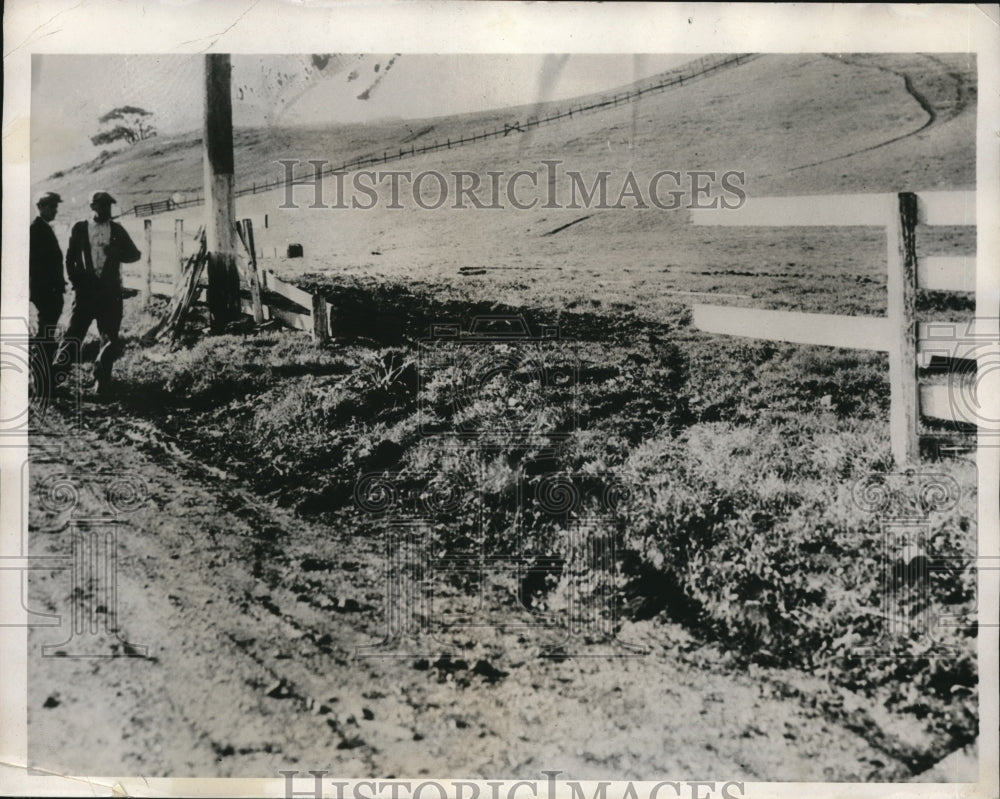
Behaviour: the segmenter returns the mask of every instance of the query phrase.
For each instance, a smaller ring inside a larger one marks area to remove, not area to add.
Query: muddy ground
[[[360,649],[382,641],[387,627],[384,542],[362,539],[261,501],[224,472],[204,466],[147,426],[114,420],[85,410],[80,427],[73,427],[59,407],[49,409],[32,458],[31,537],[34,555],[72,556],[73,530],[86,528],[85,518],[114,520],[119,631],[67,639],[68,627],[32,629],[29,639],[29,728],[32,765],[56,772],[161,776],[272,776],[285,767],[323,768],[344,776],[447,774],[487,778],[532,775],[555,768],[572,777],[661,778],[719,775],[746,780],[898,780],[910,775],[903,754],[922,744],[912,724],[884,717],[845,690],[838,696],[804,674],[734,667],[725,654],[664,619],[624,623],[615,643],[572,642],[570,657],[551,656],[552,635],[530,630],[453,631],[449,641],[420,634],[370,656]],[[74,597],[69,569],[33,573],[30,600],[34,610],[68,615],[74,603],[90,607],[98,621],[115,608],[95,606],[95,583],[82,582]],[[113,508],[106,497],[115,479],[140,476],[139,485]],[[51,492],[67,480],[76,487],[76,501]]]

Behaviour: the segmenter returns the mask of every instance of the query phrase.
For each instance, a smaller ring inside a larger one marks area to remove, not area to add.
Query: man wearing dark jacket
[[[101,347],[94,366],[94,374],[98,393],[105,394],[110,388],[112,366],[119,353],[120,343],[119,333],[123,314],[123,301],[121,264],[139,261],[141,254],[125,229],[111,219],[111,207],[116,201],[107,192],[99,191],[92,195],[90,208],[95,212],[91,219],[78,222],[73,226],[66,256],[66,270],[75,292],[73,307],[64,341],[83,342],[92,321],[96,321],[101,340]]]
[[[52,364],[55,351],[55,331],[63,309],[64,295],[66,285],[63,273],[63,254],[56,235],[50,225],[56,216],[61,198],[56,192],[46,192],[37,199],[38,216],[31,222],[29,244],[29,293],[31,303],[35,305],[38,315],[38,329],[37,342],[47,367],[44,374],[48,375],[48,368]]]

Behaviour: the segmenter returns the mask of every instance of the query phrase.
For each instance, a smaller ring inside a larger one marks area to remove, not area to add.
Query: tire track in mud
[[[59,454],[71,468],[88,463],[102,450],[119,455],[113,461],[143,477],[150,502],[129,523],[121,543],[119,579],[123,621],[155,655],[132,663],[113,659],[105,669],[114,689],[120,686],[119,672],[125,665],[135,674],[127,690],[135,711],[127,711],[138,728],[129,729],[130,742],[116,742],[126,762],[145,773],[177,775],[189,767],[202,774],[217,767],[219,775],[244,773],[249,764],[274,761],[260,776],[274,775],[284,752],[308,751],[311,746],[351,749],[340,724],[308,713],[304,678],[295,667],[301,660],[310,665],[322,684],[347,661],[332,651],[317,664],[315,647],[310,648],[285,608],[295,609],[295,602],[282,595],[275,605],[281,569],[256,568],[260,559],[277,561],[281,549],[268,547],[268,530],[300,527],[288,514],[253,499],[217,469],[206,470],[166,438],[154,435],[145,422],[115,424],[114,435],[141,445],[134,451],[123,441],[110,446],[92,431],[75,433]],[[50,694],[53,686],[81,682],[92,688],[96,673],[67,675],[71,660],[40,661],[39,680]],[[362,625],[344,635],[345,618],[326,619],[327,638],[371,640],[375,636]],[[156,728],[178,743],[170,753],[156,751]],[[122,716],[121,704],[100,688],[88,692]],[[370,771],[377,771],[361,750],[351,756]],[[108,712],[102,707],[93,707],[88,718]],[[86,725],[87,718],[77,717],[69,725]],[[58,457],[47,468],[62,468]],[[84,764],[91,753],[75,755]]]
[[[950,112],[943,114],[917,89],[910,75],[903,71],[893,69],[877,64],[860,62],[840,54],[824,54],[824,56],[838,62],[861,68],[871,68],[902,78],[906,92],[918,103],[923,111],[928,115],[928,119],[917,129],[891,138],[879,143],[844,154],[789,168],[786,172],[792,172],[841,160],[882,148],[917,135],[937,124],[942,123],[954,118],[964,111],[968,104],[968,92],[965,79],[959,73],[949,70],[943,62],[931,56],[923,56],[939,66],[955,83],[956,102]]]

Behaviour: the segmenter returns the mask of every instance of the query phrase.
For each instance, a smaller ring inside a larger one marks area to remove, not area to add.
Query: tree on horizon
[[[147,120],[155,114],[143,108],[128,105],[115,108],[98,118],[98,122],[102,125],[109,126],[90,137],[91,142],[96,146],[122,141],[126,142],[129,146],[157,135],[156,128]]]

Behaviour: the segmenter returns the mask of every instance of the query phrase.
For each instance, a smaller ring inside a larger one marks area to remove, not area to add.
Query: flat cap
[[[39,205],[55,203],[62,203],[62,198],[57,192],[47,191],[38,195],[35,205]]]
[[[106,203],[115,205],[116,201],[107,191],[97,191],[92,194],[91,200],[91,204]]]

